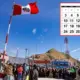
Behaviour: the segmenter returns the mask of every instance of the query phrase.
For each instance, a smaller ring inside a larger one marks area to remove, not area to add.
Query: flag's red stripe
[[[20,5],[15,4],[14,6],[13,15],[20,15],[22,10],[20,9],[22,9]]]
[[[39,10],[37,6],[35,1],[34,3],[29,3],[30,8],[31,10],[31,14],[36,14],[40,11]]]

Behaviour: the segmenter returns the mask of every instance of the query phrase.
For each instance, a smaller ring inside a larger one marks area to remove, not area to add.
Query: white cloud
[[[71,53],[74,52],[78,51],[79,49],[80,51],[80,48],[78,48],[76,49],[71,51]]]
[[[32,31],[33,34],[36,34],[37,29],[35,27]]]

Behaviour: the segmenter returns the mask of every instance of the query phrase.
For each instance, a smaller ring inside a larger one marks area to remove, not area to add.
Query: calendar
[[[60,35],[65,35],[63,36],[67,35],[65,36],[70,35],[80,35],[80,3],[60,3]]]

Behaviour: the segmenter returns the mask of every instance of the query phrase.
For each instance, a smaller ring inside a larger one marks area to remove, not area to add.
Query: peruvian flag
[[[14,6],[13,13],[14,17],[15,15],[28,14],[37,14],[39,12],[38,8],[36,4],[36,2],[32,3],[27,4],[29,5],[23,6],[16,4]]]

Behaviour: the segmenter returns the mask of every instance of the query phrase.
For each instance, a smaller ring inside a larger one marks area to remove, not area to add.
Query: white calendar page
[[[60,3],[60,35],[80,35],[80,3]]]

